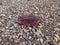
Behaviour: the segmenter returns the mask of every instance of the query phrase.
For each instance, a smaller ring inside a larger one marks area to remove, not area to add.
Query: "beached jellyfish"
[[[29,26],[33,27],[34,26],[38,26],[38,25],[40,21],[40,20],[37,16],[31,15],[20,15],[22,16],[18,16],[18,23],[21,25]]]

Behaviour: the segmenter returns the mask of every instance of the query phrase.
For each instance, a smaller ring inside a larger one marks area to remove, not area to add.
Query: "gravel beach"
[[[0,45],[60,45],[60,0],[0,0]],[[16,22],[18,22],[18,16],[25,15],[30,15],[28,14],[32,14],[38,17],[42,20],[37,27],[34,27],[32,28],[28,26],[20,25]]]

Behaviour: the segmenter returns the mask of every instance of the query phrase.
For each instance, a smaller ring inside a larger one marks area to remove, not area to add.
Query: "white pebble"
[[[5,14],[1,14],[1,16],[5,16]]]
[[[31,36],[28,38],[31,39]]]
[[[8,17],[11,19],[11,16]]]
[[[0,37],[0,43],[2,39]]]
[[[7,28],[9,27],[4,27]]]
[[[43,43],[43,39],[42,38],[40,39],[41,43]]]

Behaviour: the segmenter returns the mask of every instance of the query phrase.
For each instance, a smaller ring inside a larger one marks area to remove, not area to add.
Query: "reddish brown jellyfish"
[[[40,21],[40,20],[37,16],[31,15],[22,15],[18,17],[18,23],[21,25],[30,26],[35,27],[33,26],[38,26],[38,25]]]

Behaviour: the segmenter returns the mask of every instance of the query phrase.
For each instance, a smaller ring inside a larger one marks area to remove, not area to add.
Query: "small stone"
[[[37,27],[41,28],[45,25],[41,24],[38,24],[40,25]]]
[[[2,24],[1,21],[0,24]]]
[[[3,38],[5,35],[2,35]]]
[[[13,38],[16,38],[16,36],[13,36]]]
[[[7,17],[11,19],[11,16]]]
[[[56,43],[57,43],[58,39],[59,38],[54,37],[53,42]]]
[[[33,37],[29,36],[29,40],[30,39]]]
[[[5,14],[1,14],[1,16],[5,16]]]
[[[0,39],[0,43],[2,41],[1,37]]]
[[[53,29],[56,31],[59,31],[60,29],[57,27]]]
[[[42,38],[40,39],[41,43],[43,43],[43,39]]]
[[[37,39],[38,42],[40,39]]]
[[[32,29],[30,26],[29,29]]]
[[[39,12],[35,11],[36,14]]]
[[[4,27],[7,29],[8,29],[8,27]]]
[[[31,0],[26,0],[29,1]]]
[[[1,3],[0,3],[1,6],[3,4]]]
[[[60,39],[59,35],[55,34],[55,37],[59,39]]]
[[[59,22],[57,22],[57,26],[59,26],[60,24]]]

